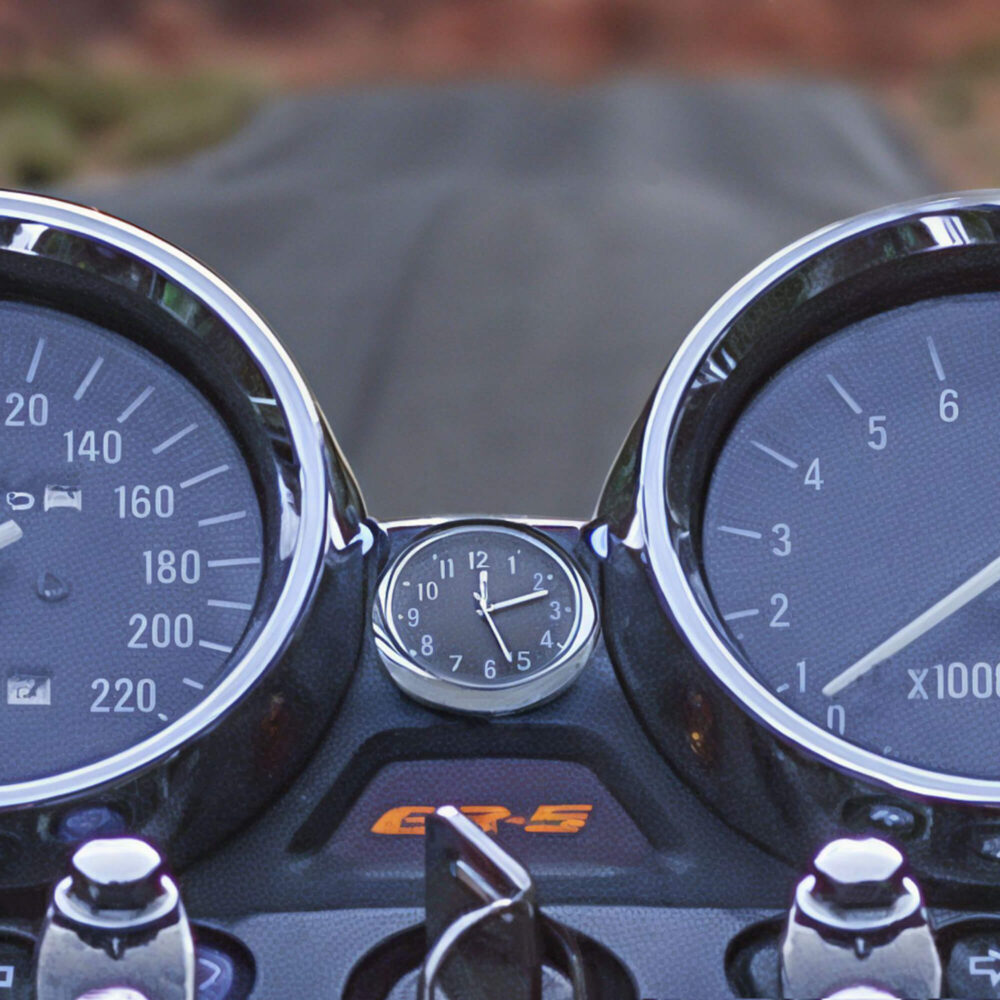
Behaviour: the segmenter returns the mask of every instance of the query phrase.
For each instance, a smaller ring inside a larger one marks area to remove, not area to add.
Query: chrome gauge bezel
[[[1000,805],[1000,781],[940,773],[883,757],[859,747],[800,716],[752,675],[735,653],[711,604],[693,543],[701,520],[690,514],[690,497],[707,483],[692,483],[691,467],[699,461],[695,444],[680,427],[687,407],[705,409],[705,394],[724,391],[725,384],[774,333],[766,324],[740,323],[750,307],[768,298],[796,308],[831,289],[864,276],[882,264],[931,259],[927,255],[1000,245],[1000,191],[983,191],[903,204],[835,224],[799,241],[765,261],[719,300],[686,338],[662,378],[653,397],[641,439],[634,533],[627,541],[642,550],[660,600],[681,635],[702,663],[749,714],[777,735],[825,763],[875,785],[935,799],[984,805]]]
[[[372,617],[376,648],[390,676],[404,692],[423,704],[465,714],[500,715],[522,711],[547,702],[565,690],[580,674],[593,651],[600,630],[596,602],[588,581],[572,556],[528,522],[479,518],[428,522],[429,527],[396,555],[379,580]],[[406,646],[393,627],[393,596],[400,576],[416,552],[447,537],[482,529],[514,536],[544,551],[559,564],[569,579],[577,610],[576,622],[566,647],[556,659],[539,673],[492,687],[478,686],[437,676],[424,669],[409,656]]]
[[[173,246],[136,227],[85,207],[36,195],[0,192],[0,260],[9,253],[69,265],[86,278],[102,280],[119,293],[122,289],[170,313],[205,350],[217,351],[240,385],[270,438],[272,488],[280,508],[280,539],[276,542],[283,575],[267,617],[241,647],[220,683],[193,708],[150,737],[110,757],[67,772],[0,787],[0,810],[68,799],[123,780],[169,757],[215,727],[281,656],[311,600],[329,545],[348,545],[348,524],[330,491],[322,420],[298,371],[260,316],[215,274]]]

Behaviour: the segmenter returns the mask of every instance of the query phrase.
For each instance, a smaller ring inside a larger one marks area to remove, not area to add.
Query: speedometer
[[[0,714],[7,744],[18,751],[0,754],[0,783],[9,784],[66,771],[112,755],[178,719],[223,677],[228,657],[241,642],[256,602],[264,560],[262,517],[248,466],[230,431],[202,395],[145,349],[86,320],[27,302],[0,302],[0,476],[0,618],[2,626]]]
[[[350,677],[362,636],[367,532],[358,491],[299,374],[260,317],[215,275],[181,252],[132,226],[77,206],[28,195],[0,194],[0,727],[0,883],[26,883],[50,877],[77,831],[97,821],[156,837],[181,864],[223,837],[285,785],[320,735]]]

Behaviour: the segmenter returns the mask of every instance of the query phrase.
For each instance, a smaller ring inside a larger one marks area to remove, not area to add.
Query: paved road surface
[[[269,108],[228,144],[168,170],[73,194],[146,227],[196,254],[231,281],[264,313],[302,366],[358,475],[372,511],[382,518],[467,511],[585,517],[591,512],[617,449],[681,338],[716,297],[760,259],[790,240],[845,215],[933,191],[935,182],[873,105],[851,90],[796,82],[624,82],[571,91],[502,86],[341,93],[291,99]]]

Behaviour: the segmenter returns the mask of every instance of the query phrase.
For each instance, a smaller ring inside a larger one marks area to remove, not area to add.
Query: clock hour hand
[[[549,591],[542,589],[510,599],[490,604],[487,609],[491,613],[496,611],[526,603],[542,598],[548,595]]]

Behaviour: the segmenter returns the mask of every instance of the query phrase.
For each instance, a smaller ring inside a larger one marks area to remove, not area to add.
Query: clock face
[[[433,678],[449,688],[482,692],[528,686],[589,652],[595,626],[593,602],[588,585],[571,557],[548,538],[531,530],[501,523],[464,523],[435,530],[416,541],[396,559],[383,582],[381,612],[397,665],[401,660],[416,676]]]

